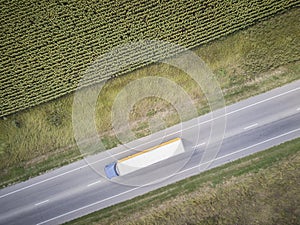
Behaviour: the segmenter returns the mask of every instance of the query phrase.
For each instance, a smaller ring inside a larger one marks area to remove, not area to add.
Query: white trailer
[[[140,169],[151,165],[158,162],[169,158],[184,152],[184,149],[181,138],[176,138],[171,140],[150,148],[134,154],[119,160],[117,162],[113,162],[105,166],[105,170],[106,176],[110,179],[116,176],[122,176],[133,172]]]

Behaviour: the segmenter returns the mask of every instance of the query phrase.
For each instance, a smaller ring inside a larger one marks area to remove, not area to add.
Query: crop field
[[[51,1],[44,0],[40,1],[16,0],[12,1],[1,1],[0,27],[1,31],[0,57],[0,118],[16,112],[57,98],[75,90],[86,69],[100,56],[108,52],[114,47],[143,39],[150,40],[162,40],[181,45],[189,49],[200,45],[247,27],[272,15],[293,7],[299,6],[299,0],[269,0],[265,1],[255,0],[225,1],[221,0],[175,1],[140,0],[112,1],[105,0],[101,2],[91,1],[67,1],[63,0]],[[102,76],[89,79],[83,84],[86,86],[129,72],[158,60],[176,54],[176,49],[161,49],[153,55],[140,49],[133,48],[122,54],[122,60],[131,61],[133,57],[144,58],[138,63],[131,64],[116,73],[109,67],[98,65],[97,69]],[[117,63],[112,58],[112,63]]]
[[[194,53],[200,56],[212,70],[223,91],[227,105],[288,83],[300,79],[300,30],[298,29],[300,21],[300,8],[293,8],[282,14],[274,16],[245,29],[193,49]],[[57,99],[8,116],[0,118],[0,185],[5,186],[71,162],[80,159],[81,155],[76,146],[72,124],[72,107],[74,94],[72,93]],[[131,81],[150,76],[160,76],[179,84],[191,97],[200,115],[210,110],[201,94],[201,89],[182,71],[161,63],[157,63],[136,70],[118,78],[109,80],[103,88],[97,109],[96,123],[99,137],[107,149],[114,147],[119,144],[111,125],[111,109],[117,94]],[[168,102],[158,102],[154,99],[149,99],[138,103],[130,114],[132,130],[138,138],[149,134],[149,120],[156,121],[163,121],[162,126],[168,127],[178,123],[180,119],[171,104],[165,104]],[[86,90],[95,89],[93,85]],[[164,127],[157,127],[158,130]]]

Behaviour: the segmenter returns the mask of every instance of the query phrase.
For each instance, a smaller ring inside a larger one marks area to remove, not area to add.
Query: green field
[[[83,157],[75,142],[72,121],[72,109],[74,93],[87,68],[93,64],[100,56],[111,51],[116,46],[145,39],[167,41],[184,46],[200,56],[213,72],[223,92],[226,105],[233,103],[300,79],[300,0],[197,0],[193,1],[137,0],[103,1],[53,0],[12,0],[1,2],[0,31],[0,186],[4,187],[29,178],[77,160]],[[300,138],[266,151],[247,157],[147,194],[76,220],[67,224],[240,224],[299,224],[299,154]],[[99,138],[107,150],[121,143],[115,136],[120,131],[112,129],[111,116],[112,106],[117,95],[131,81],[150,76],[167,78],[182,87],[191,98],[199,116],[209,112],[210,108],[200,87],[183,71],[163,63],[154,63],[159,59],[173,56],[177,50],[161,49],[153,55],[138,49],[130,49],[121,58],[125,61],[131,61],[133,56],[145,59],[136,64],[130,64],[115,73],[108,67],[98,64],[101,77],[93,77],[84,83],[82,91],[93,94],[97,92],[95,83],[107,81],[97,102],[96,115],[97,137],[86,136],[88,144],[93,144],[93,138]],[[162,99],[151,97],[142,100],[136,104],[130,113],[130,127],[137,137],[143,137],[151,133],[149,121],[160,121],[155,130],[160,130],[178,123],[180,119],[173,105]],[[112,66],[118,63],[112,59]]]
[[[77,225],[90,224],[92,225],[109,224],[194,224],[213,225],[218,224],[222,225],[233,224],[260,224],[269,225],[273,224],[282,225],[294,225],[299,224],[299,218],[300,214],[299,209],[300,194],[299,186],[300,172],[299,168],[300,158],[300,138],[296,139],[272,148],[200,174],[156,190],[139,197],[133,199],[99,211],[67,223],[68,224]]]
[[[0,50],[1,54],[0,75],[0,117],[55,99],[75,90],[86,69],[101,55],[108,52],[114,47],[123,44],[144,39],[169,41],[190,48],[195,47],[224,36],[249,26],[261,20],[277,13],[299,5],[299,0],[270,0],[266,1],[254,0],[227,1],[219,0],[210,1],[206,0],[188,1],[162,1],[152,0],[142,1],[138,0],[128,1],[67,1],[63,0],[51,1],[42,0],[42,1],[16,0],[12,1],[1,1],[1,13],[0,17],[1,39]],[[99,66],[100,78],[88,80],[84,85],[89,85],[133,70],[174,53],[162,48],[155,56],[146,57],[145,60],[133,65],[129,65],[116,74],[112,74],[111,67]],[[138,49],[130,49],[122,57],[125,61],[130,60],[135,54],[146,55],[152,55],[148,52],[144,53]]]
[[[300,54],[299,7],[259,23],[249,28],[193,49],[209,66],[213,71],[223,91],[226,102],[226,105],[296,80],[300,78]],[[71,94],[58,99],[0,119],[0,170],[1,186],[22,180],[58,166],[77,160],[81,157],[75,143],[71,120],[73,95]],[[151,75],[159,75],[174,81],[183,87],[193,100],[200,114],[209,111],[199,87],[183,72],[164,64],[153,64],[109,81],[104,88],[97,107],[98,114],[96,123],[98,128],[99,136],[108,149],[119,144],[111,129],[110,115],[113,102],[117,94],[126,84],[135,79]],[[180,121],[178,116],[173,108],[165,102],[154,99],[147,99],[138,104],[131,113],[132,129],[139,137],[149,134],[149,119],[162,119],[167,127]]]

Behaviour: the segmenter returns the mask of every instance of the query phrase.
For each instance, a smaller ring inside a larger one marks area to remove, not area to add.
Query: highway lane
[[[178,136],[182,136],[187,153],[126,176],[116,178],[111,182],[100,176],[97,171],[103,172],[104,165],[112,161],[106,152],[88,158],[92,168],[83,160],[77,162],[50,172],[22,183],[0,190],[0,224],[58,224],[125,200],[173,182],[200,173],[199,164],[204,151],[208,151],[215,141],[214,136],[209,139],[211,124],[223,119],[222,110],[220,112],[216,112],[217,118],[211,119],[211,113],[186,122],[181,126],[177,125],[152,135],[135,141],[127,145],[136,149],[141,150],[157,144],[164,140],[171,139]],[[285,86],[226,107],[226,132],[219,152],[208,168],[211,168],[236,159],[273,146],[300,136],[300,80]],[[108,151],[118,159],[131,154],[133,151],[123,146]],[[157,175],[169,176],[169,178],[157,183],[141,186],[156,179],[161,178]],[[200,128],[200,133],[198,141],[195,135]]]

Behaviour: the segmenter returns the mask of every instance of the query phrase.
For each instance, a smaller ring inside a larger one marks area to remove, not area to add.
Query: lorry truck
[[[112,179],[113,177],[122,176],[151,165],[179,154],[184,153],[184,147],[181,138],[176,138],[171,140],[170,140],[161,144],[142,151],[136,153],[106,165],[104,169],[106,174],[107,178]]]

